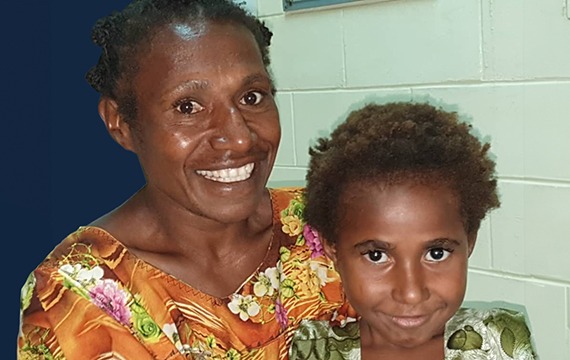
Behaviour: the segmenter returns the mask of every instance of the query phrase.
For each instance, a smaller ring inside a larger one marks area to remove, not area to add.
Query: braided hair
[[[444,111],[427,104],[401,102],[382,105],[370,104],[351,113],[345,122],[336,128],[329,137],[322,137],[309,151],[311,157],[307,176],[305,217],[308,223],[321,233],[330,244],[336,242],[338,224],[343,215],[340,203],[342,197],[350,194],[351,186],[363,184],[400,184],[404,182],[419,184],[446,184],[458,198],[465,229],[468,234],[476,232],[487,212],[500,206],[495,171],[495,163],[489,156],[490,145],[482,142],[471,133],[472,126],[458,120],[457,113]]]
[[[97,46],[101,47],[101,53],[97,64],[86,73],[86,80],[93,88],[103,96],[116,100],[119,106],[119,112],[126,116],[127,120],[133,120],[136,116],[136,103],[132,90],[127,88],[126,92],[122,92],[122,85],[130,83],[137,71],[137,56],[151,37],[155,34],[157,29],[175,22],[185,22],[193,24],[203,23],[208,21],[219,22],[232,22],[245,26],[253,35],[258,45],[264,64],[267,68],[270,62],[269,55],[269,48],[272,36],[272,32],[266,27],[264,23],[249,13],[239,5],[230,0],[134,0],[121,11],[117,11],[98,20],[93,27],[91,32],[92,40]]]

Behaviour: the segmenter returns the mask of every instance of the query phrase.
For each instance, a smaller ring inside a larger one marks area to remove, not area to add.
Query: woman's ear
[[[110,136],[121,146],[125,149],[134,152],[134,143],[133,134],[129,125],[125,121],[123,117],[118,110],[118,104],[113,100],[103,96],[99,101],[98,108],[99,114],[105,125]]]
[[[476,243],[477,237],[477,231],[475,231],[471,234],[468,234],[468,257],[470,257],[474,249]]]

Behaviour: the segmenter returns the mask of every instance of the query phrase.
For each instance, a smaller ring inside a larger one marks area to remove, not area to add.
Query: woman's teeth
[[[254,168],[254,163],[250,163],[238,168],[232,168],[217,170],[209,171],[211,170],[197,170],[196,173],[203,176],[207,179],[214,181],[226,183],[242,181],[248,179],[251,175]]]

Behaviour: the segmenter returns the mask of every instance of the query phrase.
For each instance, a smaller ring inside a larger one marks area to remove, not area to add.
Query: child
[[[327,322],[305,321],[295,334],[290,351],[291,359],[446,359],[535,359],[529,331],[523,315],[507,309],[483,310],[460,308],[465,295],[468,260],[474,248],[480,223],[489,211],[499,206],[495,165],[488,154],[489,144],[483,144],[470,133],[470,125],[459,122],[455,113],[446,112],[426,104],[393,103],[384,105],[369,105],[350,114],[347,120],[335,130],[329,138],[322,138],[312,150],[306,189],[306,221],[321,238],[327,255],[332,259],[342,279],[347,299],[358,315],[358,321],[335,326]]]

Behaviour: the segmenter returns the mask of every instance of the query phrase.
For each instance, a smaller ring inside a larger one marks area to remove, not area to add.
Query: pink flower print
[[[122,324],[129,326],[131,314],[129,307],[127,305],[127,300],[128,296],[126,292],[120,288],[116,282],[108,278],[97,283],[94,287],[89,290],[92,302]]]
[[[306,243],[311,251],[311,258],[313,259],[317,257],[322,256],[324,253],[323,247],[320,241],[318,234],[312,227],[305,223],[303,230],[303,235],[305,239]]]
[[[275,306],[276,317],[278,322],[281,326],[282,328],[286,328],[288,324],[287,310],[286,309],[281,302],[279,298],[278,300],[277,298]]]

